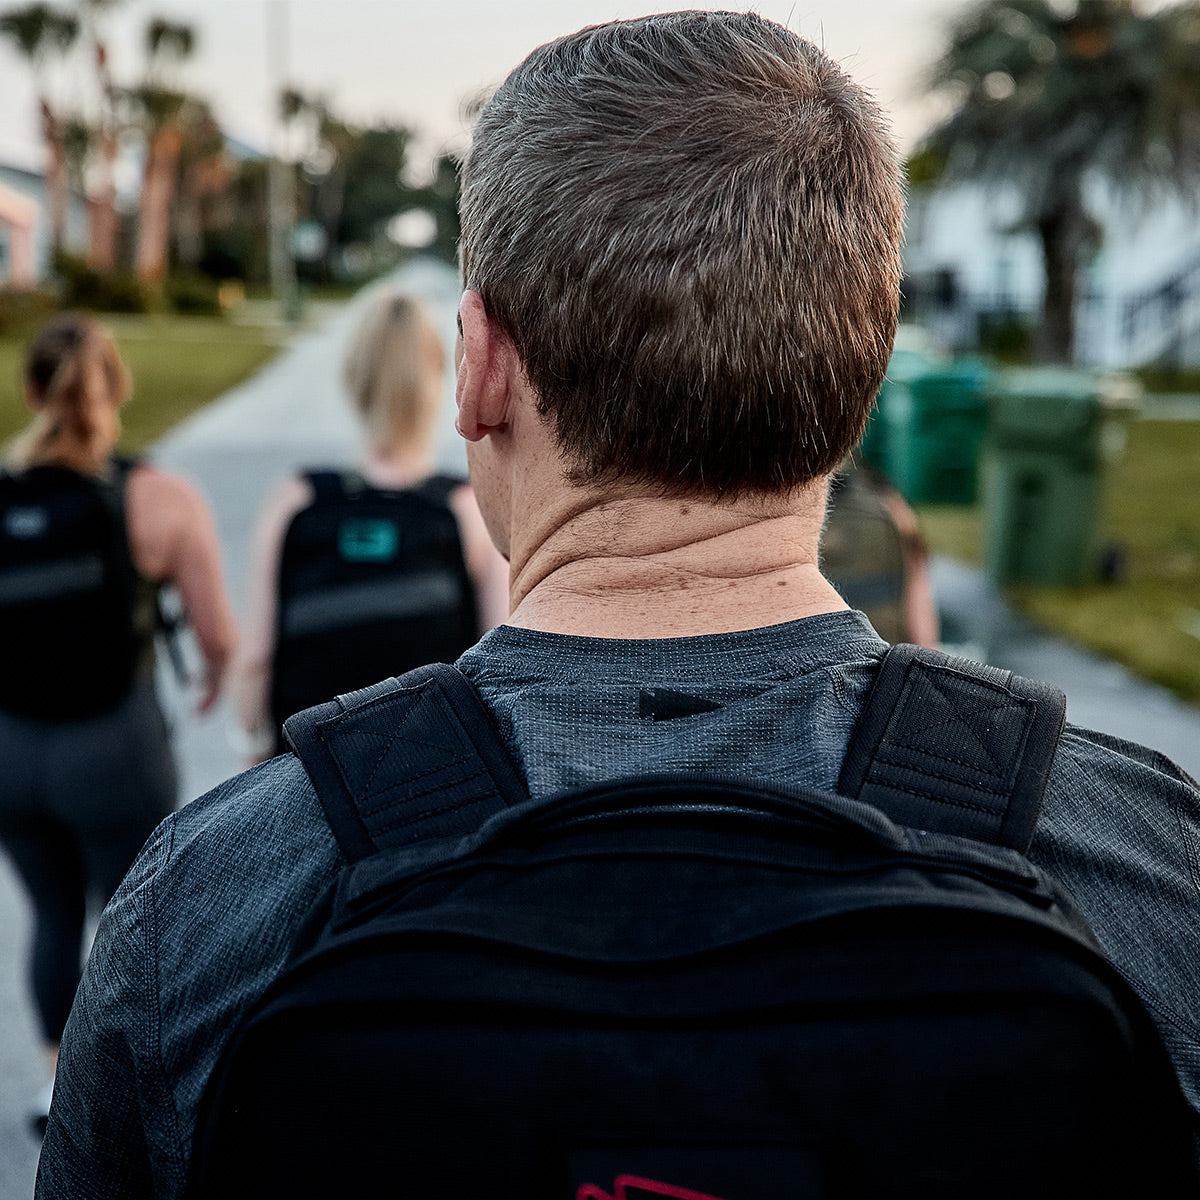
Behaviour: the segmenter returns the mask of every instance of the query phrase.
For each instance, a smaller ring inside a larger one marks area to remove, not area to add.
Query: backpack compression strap
[[[352,863],[378,851],[430,839],[474,832],[487,818],[509,806],[527,801],[528,793],[474,687],[456,669],[445,664],[432,664],[294,715],[284,723],[284,736],[304,764],[342,851]]]
[[[879,808],[895,821],[916,829],[950,833],[1025,851],[1031,841],[1049,771],[1065,719],[1065,696],[1058,689],[989,666],[902,644],[887,652],[852,737],[837,791]]]

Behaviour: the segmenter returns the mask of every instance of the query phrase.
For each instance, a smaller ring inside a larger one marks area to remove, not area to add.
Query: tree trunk
[[[176,198],[175,211],[175,245],[177,262],[183,266],[195,268],[203,255],[203,230],[200,199],[197,188],[194,169],[184,172]]]
[[[116,132],[111,127],[102,127],[100,138],[100,181],[89,204],[89,236],[88,265],[98,272],[107,273],[116,267],[116,252],[119,224],[116,210],[115,165],[119,149]]]
[[[158,130],[150,140],[139,201],[139,228],[135,262],[137,277],[146,282],[159,283],[166,273],[169,248],[170,220],[176,170],[182,143],[182,136],[177,126],[172,121]]]
[[[1034,345],[1039,361],[1067,365],[1073,362],[1075,346],[1075,317],[1078,272],[1087,236],[1087,217],[1083,207],[1080,184],[1076,182],[1066,186],[1055,202],[1038,216],[1036,226],[1042,248],[1045,282],[1041,324]]]
[[[90,219],[88,261],[90,267],[104,274],[112,271],[117,266],[117,247],[120,225],[116,207],[115,173],[119,150],[118,126],[113,104],[114,91],[106,43],[101,41],[93,23],[92,38],[94,66],[101,103],[101,115],[99,121],[99,183],[89,210]],[[96,12],[84,5],[84,13],[94,21]]]
[[[339,236],[339,225],[344,206],[346,174],[339,162],[325,177],[317,187],[315,202],[316,215],[325,233],[325,245],[322,257],[326,278],[331,281],[339,277],[337,257],[342,249],[342,242]]]
[[[42,134],[47,150],[46,189],[53,249],[56,254],[64,249],[66,234],[68,194],[68,174],[61,129],[58,121],[45,98],[39,98]]]

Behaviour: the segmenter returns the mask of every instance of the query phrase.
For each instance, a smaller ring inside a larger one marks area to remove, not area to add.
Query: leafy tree
[[[435,161],[433,179],[423,187],[413,189],[407,194],[408,206],[425,209],[433,216],[435,223],[435,237],[428,250],[456,266],[460,233],[460,225],[458,207],[460,188],[461,160],[453,154],[443,153]]]
[[[347,144],[344,151],[345,197],[337,227],[339,241],[345,244],[370,244],[388,220],[408,206],[402,182],[410,133],[405,127],[391,124],[379,124],[356,132]]]
[[[281,94],[281,113],[285,121],[304,128],[307,145],[300,165],[301,205],[321,226],[325,234],[325,252],[321,272],[326,279],[337,276],[335,265],[342,250],[348,246],[377,244],[382,228],[398,213],[414,206],[411,190],[402,182],[411,132],[403,126],[383,122],[363,129],[340,118],[323,96],[308,96],[291,87]]]
[[[1072,7],[1046,0],[983,0],[952,23],[946,49],[931,73],[930,88],[950,101],[950,115],[926,138],[921,152],[945,158],[945,179],[1011,180],[1023,194],[1025,222],[1040,238],[1045,270],[1044,308],[1037,349],[1043,360],[1070,362],[1074,345],[1074,313],[1078,272],[1099,230],[1085,206],[1085,179],[1102,177],[1119,192],[1146,196],[1165,188],[1185,189],[1200,179],[1200,2],[1187,0],[1148,14],[1130,0],[1080,0]]]

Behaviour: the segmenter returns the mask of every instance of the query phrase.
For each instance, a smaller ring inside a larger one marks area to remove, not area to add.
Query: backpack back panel
[[[271,713],[277,728],[290,714],[431,661],[452,662],[479,637],[474,591],[465,566],[457,522],[437,488],[387,492],[362,485],[330,484],[328,475],[313,473],[308,478],[321,480],[314,502],[294,517],[285,535],[278,582],[278,624],[270,696]]]
[[[94,480],[64,469],[40,467],[15,475],[0,474],[0,621],[6,631],[3,668],[0,672],[0,709],[39,719],[83,718],[110,709],[128,694],[153,631],[138,628],[139,582],[128,545],[123,502],[124,475],[114,482]]]
[[[1012,852],[890,830],[843,799],[805,793],[791,812],[758,813],[745,791],[664,781],[587,795],[500,819],[465,858],[424,859],[416,849],[368,859],[347,874],[321,923],[322,935],[245,1027],[212,1101],[223,1118],[196,1142],[207,1172],[198,1195],[320,1196],[334,1190],[569,1200],[611,1193],[618,1177],[660,1184],[664,1195],[756,1200],[792,1195],[817,1197],[1058,1195],[1082,1187],[1147,1187],[1147,1195],[1189,1195],[1194,1183],[1173,1074],[1148,1019],[1075,922],[1068,899]]]

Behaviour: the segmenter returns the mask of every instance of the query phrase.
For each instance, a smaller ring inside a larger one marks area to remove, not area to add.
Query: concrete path
[[[953,560],[937,559],[933,568],[934,588],[943,617],[943,636],[961,652],[1028,677],[1040,678],[1063,689],[1068,698],[1067,719],[1075,725],[1108,733],[1159,749],[1195,778],[1200,780],[1200,709],[1182,702],[1162,688],[1135,677],[1122,666],[1041,631],[1011,611],[981,573]]]
[[[294,340],[264,371],[180,427],[155,450],[156,461],[197,481],[211,499],[223,547],[231,594],[241,610],[253,517],[276,480],[299,467],[353,460],[359,440],[337,383],[341,347],[367,299],[361,296]],[[935,563],[935,584],[945,616],[947,637],[987,661],[1051,681],[1067,690],[1071,721],[1154,745],[1200,777],[1200,710],[1180,704],[1162,690],[1136,680],[1123,669],[1040,633],[1013,616],[977,573],[952,562]],[[33,1023],[25,996],[23,956],[28,932],[28,911],[6,862],[0,859],[0,1200],[27,1200],[31,1193],[38,1149],[26,1129],[25,1106],[41,1080]],[[175,724],[185,800],[200,794],[239,768],[226,736],[230,715],[225,707],[203,722],[190,717],[190,699],[164,674],[163,691]],[[389,281],[425,296],[451,346],[458,290],[454,272],[434,264],[416,262]],[[462,444],[452,430],[450,405],[439,443],[439,465],[443,470],[465,471]]]

